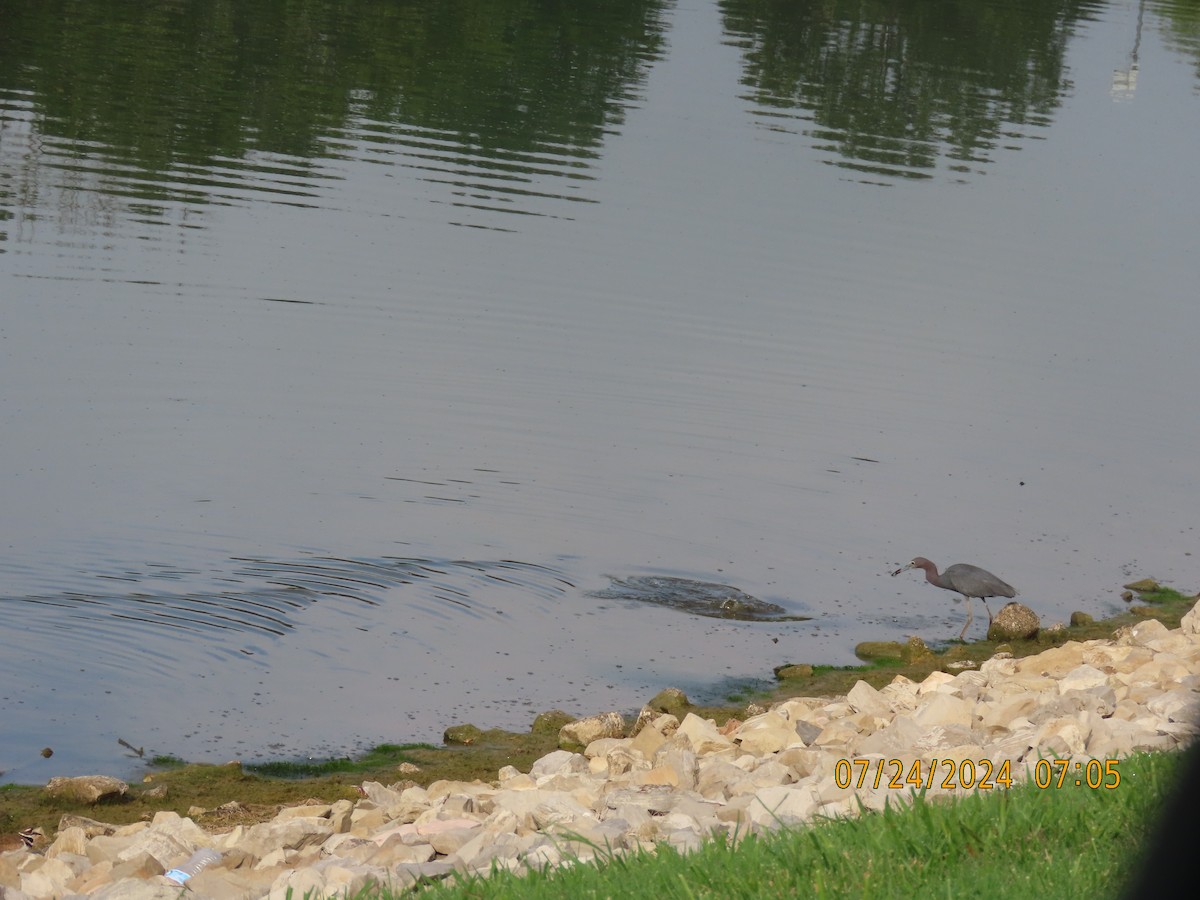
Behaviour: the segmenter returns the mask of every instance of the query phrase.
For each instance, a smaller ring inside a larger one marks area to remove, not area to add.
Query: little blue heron
[[[989,597],[1011,598],[1019,594],[1013,587],[988,571],[970,564],[955,564],[948,567],[939,575],[936,565],[925,557],[916,557],[908,564],[890,573],[893,577],[907,570],[919,568],[924,570],[927,581],[935,586],[960,593],[967,604],[967,620],[960,635],[960,641],[964,638],[967,629],[974,619],[969,598],[976,597],[983,601],[989,616],[989,627],[993,619],[985,599]]]

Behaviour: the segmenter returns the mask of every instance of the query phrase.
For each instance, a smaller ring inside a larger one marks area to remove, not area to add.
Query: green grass
[[[1182,604],[1195,603],[1196,597],[1186,595],[1170,587],[1159,586],[1156,590],[1137,590],[1138,599],[1144,603],[1155,604]]]
[[[149,765],[155,768],[162,769],[176,769],[181,768],[187,765],[186,761],[172,755],[155,755],[150,758]]]
[[[420,895],[431,900],[574,898],[752,898],[777,897],[962,898],[1116,898],[1128,881],[1179,770],[1182,754],[1137,754],[1120,762],[1121,785],[1112,791],[1069,785],[1040,789],[1028,782],[1009,791],[981,792],[951,802],[917,799],[909,806],[892,805],[885,811],[742,839],[739,843],[716,841],[694,854],[682,855],[662,844],[657,851],[618,856],[600,851],[599,861],[517,876],[502,872],[429,886]]]

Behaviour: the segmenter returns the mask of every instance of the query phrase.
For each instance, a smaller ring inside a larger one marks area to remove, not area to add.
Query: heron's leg
[[[967,615],[967,620],[960,635],[960,641],[965,639],[965,634],[973,620],[973,613],[971,607],[970,598],[965,595],[962,595],[966,603]]]
[[[993,617],[988,606],[986,602],[986,598],[980,598],[984,605],[989,617],[989,627],[993,621]]]

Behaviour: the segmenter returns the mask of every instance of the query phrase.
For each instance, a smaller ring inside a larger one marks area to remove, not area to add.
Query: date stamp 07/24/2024
[[[843,758],[834,763],[834,780],[838,788],[865,788],[898,790],[940,787],[949,790],[958,788],[988,790],[1010,788],[1014,783],[1011,764],[1007,759],[997,765],[990,760],[950,759],[923,761],[918,759],[907,764],[900,759],[862,758],[851,760]],[[1039,789],[1059,789],[1071,785],[1096,789],[1116,789],[1120,784],[1119,761],[1115,759],[1076,761],[1063,758],[1038,759],[1033,767],[1032,782]]]

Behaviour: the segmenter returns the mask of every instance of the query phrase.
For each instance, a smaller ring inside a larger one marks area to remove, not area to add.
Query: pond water
[[[0,2],[0,780],[35,783],[55,774],[135,773],[141,763],[118,743],[203,761],[343,755],[381,741],[436,741],[451,723],[526,729],[540,710],[629,711],[672,684],[703,700],[764,680],[782,662],[850,663],[861,639],[956,637],[966,611],[916,575],[886,576],[914,556],[982,565],[1013,584],[1046,622],[1115,610],[1121,583],[1144,576],[1200,590],[1196,539],[1200,284],[1200,4],[1178,0],[983,0],[950,4],[622,0],[605,4],[288,2]],[[682,578],[780,607],[786,615],[763,622],[716,618],[612,593],[611,580],[659,584]]]

